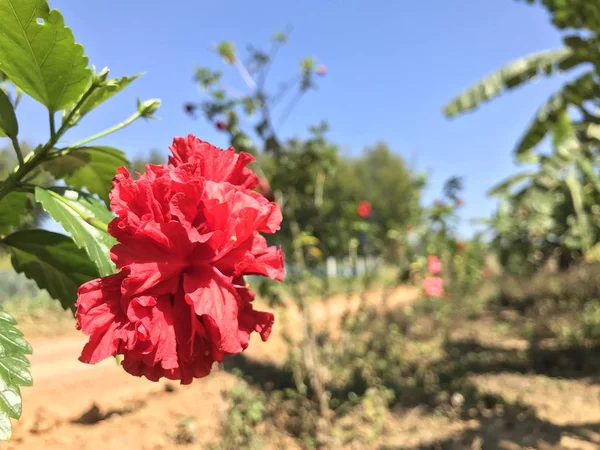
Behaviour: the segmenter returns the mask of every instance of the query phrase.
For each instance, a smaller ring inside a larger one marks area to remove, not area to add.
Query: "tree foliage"
[[[550,13],[552,22],[565,32],[563,38],[564,48],[542,52],[529,55],[512,62],[480,81],[450,102],[443,111],[449,118],[471,110],[505,91],[518,87],[542,75],[550,76],[558,71],[585,70],[584,73],[552,95],[540,108],[515,148],[516,155],[521,158],[528,156],[556,124],[557,119],[563,112],[578,111],[582,118],[576,125],[585,136],[585,125],[600,120],[597,111],[589,109],[589,102],[597,99],[600,93],[598,70],[600,66],[600,54],[598,47],[600,28],[596,19],[600,16],[600,3],[593,1],[578,1],[542,0],[542,4]],[[536,2],[528,0],[528,4]]]
[[[343,157],[338,147],[327,138],[328,125],[323,123],[310,127],[309,138],[283,138],[278,132],[279,126],[287,120],[302,97],[316,87],[319,78],[325,75],[326,69],[309,58],[301,60],[297,72],[271,93],[267,80],[274,57],[287,40],[280,32],[274,37],[270,50],[266,51],[250,45],[247,57],[242,57],[231,42],[222,43],[215,48],[225,63],[231,65],[238,71],[248,88],[248,93],[236,95],[223,80],[223,71],[204,67],[196,69],[195,79],[205,93],[205,98],[199,102],[187,102],[184,109],[193,117],[202,116],[218,129],[229,135],[231,145],[238,151],[245,151],[256,155],[269,194],[281,204],[284,214],[282,229],[275,239],[287,248],[291,248],[293,240],[293,228],[297,227],[318,240],[321,254],[337,256],[348,255],[350,242],[368,229],[372,244],[379,250],[386,248],[387,232],[390,227],[402,229],[409,223],[418,220],[420,188],[400,156],[393,153],[383,142],[366,150],[361,157]],[[355,209],[361,200],[371,201],[374,211],[373,220],[363,224]]]
[[[492,188],[489,193],[501,199],[499,209],[489,221],[493,241],[501,262],[508,271],[519,274],[533,272],[542,265],[554,259],[562,269],[582,259],[595,259],[600,237],[600,219],[597,205],[600,200],[600,181],[597,168],[600,155],[598,128],[600,117],[597,106],[600,95],[600,54],[598,47],[600,28],[600,3],[595,1],[527,0],[532,4],[539,3],[547,9],[554,25],[563,31],[564,48],[527,56],[510,64],[476,84],[446,106],[445,114],[451,117],[470,110],[504,91],[521,85],[542,75],[551,75],[558,71],[579,70],[577,77],[566,84],[541,105],[530,124],[514,149],[518,164],[534,166],[502,181]],[[552,149],[550,154],[536,150],[546,138],[550,138]]]

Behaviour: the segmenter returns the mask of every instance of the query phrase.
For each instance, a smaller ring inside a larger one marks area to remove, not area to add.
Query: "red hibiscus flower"
[[[171,149],[173,154],[167,165],[148,165],[144,174],[134,180],[124,167],[119,170],[112,185],[111,208],[117,216],[109,225],[109,232],[120,242],[110,251],[119,273],[86,283],[79,288],[77,305],[77,326],[90,336],[79,360],[92,364],[110,356],[123,354],[123,366],[129,373],[155,381],[163,377],[180,380],[183,385],[210,373],[212,365],[227,355],[241,352],[247,347],[251,332],[257,331],[264,341],[268,338],[274,319],[271,313],[256,311],[252,307],[253,294],[244,280],[244,275],[260,275],[279,280],[283,280],[283,255],[277,247],[269,247],[260,232],[273,233],[279,229],[282,217],[278,206],[251,189],[256,185],[257,176],[244,166],[254,158],[246,154],[220,150],[191,136],[175,139]]]
[[[372,212],[372,208],[370,202],[366,201],[361,201],[358,206],[357,211],[360,217],[364,219],[368,218],[371,214]]]
[[[433,255],[429,255],[431,256],[428,256],[428,270],[431,274],[436,275],[440,273],[442,269],[442,265],[440,260],[437,256]]]
[[[431,276],[433,277],[428,277],[423,280],[423,289],[425,294],[429,297],[439,297],[443,296],[444,292],[443,285],[443,279],[437,276]]]

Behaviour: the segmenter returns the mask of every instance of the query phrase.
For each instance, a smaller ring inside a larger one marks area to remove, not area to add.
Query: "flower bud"
[[[0,136],[7,136],[12,138],[16,138],[18,131],[18,124],[14,110],[14,108],[6,92],[0,87]]]
[[[154,118],[153,114],[157,111],[161,104],[161,101],[158,99],[152,99],[142,102],[138,101],[138,111],[141,117],[148,118]]]
[[[104,67],[99,73],[94,75],[94,82],[98,84],[103,82],[106,81],[110,71],[108,67]]]

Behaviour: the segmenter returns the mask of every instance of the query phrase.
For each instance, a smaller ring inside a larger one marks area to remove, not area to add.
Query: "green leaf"
[[[537,112],[532,122],[517,145],[514,151],[517,156],[521,157],[539,144],[544,138],[559,122],[562,116],[567,113],[567,108],[571,105],[579,105],[587,100],[594,99],[600,96],[600,88],[594,80],[594,74],[589,71],[572,82],[565,85],[562,89],[551,96],[540,108]]]
[[[29,369],[30,365],[26,355],[33,353],[30,345],[24,338],[22,333],[15,327],[16,323],[13,317],[4,311],[0,311],[0,440],[9,440],[12,433],[11,419],[19,419],[22,411],[22,402],[20,386],[31,386],[33,382]]]
[[[578,155],[575,160],[578,166],[581,171],[588,179],[593,185],[597,193],[600,193],[600,178],[596,172],[594,165],[588,158],[582,155]]]
[[[97,268],[89,258],[84,251],[80,250],[68,236],[43,230],[32,230],[18,231],[5,237],[0,243],[6,246],[11,256],[12,265],[17,272],[22,273],[28,278],[35,280],[39,287],[47,290],[52,297],[59,300],[64,309],[73,309],[79,286],[84,283],[99,276]]]
[[[16,117],[13,106],[8,96],[4,90],[0,88],[0,136],[7,136],[12,138],[16,138],[18,133],[18,125]]]
[[[116,242],[113,237],[106,232],[93,225],[94,222],[101,223],[105,227],[114,216],[100,202],[90,195],[83,193],[61,188],[47,189],[36,187],[35,192],[35,199],[54,220],[62,225],[66,232],[70,234],[78,247],[84,249],[91,259],[96,265],[101,276],[105,276],[115,272],[115,268],[109,256],[110,250]]]
[[[64,109],[73,104],[90,86],[92,73],[88,67],[88,59],[84,55],[84,48],[75,42],[71,29],[65,26],[63,17],[58,10],[50,10],[46,0],[0,0],[0,68],[16,86],[35,99],[43,104],[52,112]]]
[[[56,156],[45,164],[45,168],[58,179],[64,179],[67,184],[78,189],[86,188],[91,194],[96,194],[108,204],[108,195],[112,186],[112,181],[118,168],[122,166],[128,167],[129,163],[122,151],[113,148],[102,146],[82,147],[70,150],[65,154]]]
[[[232,42],[228,41],[223,41],[216,46],[216,50],[223,59],[229,64],[233,64],[236,59],[236,51],[234,46]]]
[[[78,110],[77,116],[81,117],[97,107],[124,89],[130,84],[144,74],[140,73],[130,77],[125,76],[121,78],[108,79],[102,82],[87,99],[86,99]]]
[[[510,177],[498,184],[494,186],[488,191],[487,195],[489,196],[502,195],[508,193],[510,189],[522,182],[529,179],[533,178],[535,176],[535,172],[522,172],[524,173],[519,173]]]
[[[508,64],[480,81],[453,100],[444,108],[444,115],[451,117],[472,110],[481,104],[497,96],[503,92],[521,85],[525,82],[535,78],[541,74],[550,75],[556,71],[565,71],[579,64],[582,60],[580,56],[575,54],[571,48],[564,48],[532,54],[519,59]]]
[[[25,193],[13,191],[1,200],[0,201],[0,235],[3,235],[9,232],[14,228],[20,225],[22,216],[26,215],[28,203],[28,197]]]
[[[565,180],[565,181],[571,195],[571,197],[576,214],[581,241],[582,248],[585,252],[589,249],[592,244],[591,239],[592,241],[588,217],[584,207],[583,192],[582,186],[573,168]]]

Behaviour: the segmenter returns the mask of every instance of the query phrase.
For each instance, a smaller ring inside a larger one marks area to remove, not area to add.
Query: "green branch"
[[[99,85],[94,83],[81,98],[62,123],[60,129],[56,132],[52,132],[54,128],[54,115],[50,112],[51,129],[51,136],[49,141],[37,151],[28,155],[19,166],[17,170],[8,177],[0,187],[0,201],[17,187],[19,183],[24,177],[37,168],[39,164],[43,162],[47,154],[54,146],[71,125],[71,121],[79,109],[96,89]]]
[[[16,136],[11,136],[11,140],[18,159],[18,161],[19,167],[24,165],[24,160],[21,148],[18,140]]]
[[[88,143],[113,133],[129,125],[142,116],[142,114],[138,111],[124,121],[114,126],[96,134],[92,136],[77,142],[69,146],[69,148],[74,148],[82,146]]]
[[[49,110],[49,115],[50,133],[51,139],[55,139],[56,135],[55,116],[54,112],[53,112]]]

